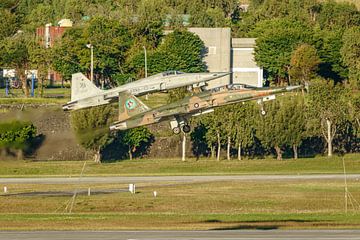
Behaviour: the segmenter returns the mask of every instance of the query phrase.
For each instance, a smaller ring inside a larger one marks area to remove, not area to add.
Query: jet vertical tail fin
[[[119,121],[124,121],[134,116],[139,115],[150,110],[150,108],[146,106],[143,102],[127,91],[119,93]]]
[[[81,73],[76,73],[72,75],[71,90],[71,101],[74,101],[99,94],[103,92],[101,90],[95,86],[92,82]]]

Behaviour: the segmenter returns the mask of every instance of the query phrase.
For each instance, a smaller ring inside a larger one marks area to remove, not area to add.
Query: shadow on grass
[[[313,223],[317,221],[311,220],[310,220],[288,219],[286,220],[275,220],[255,221],[247,221],[237,225],[220,227],[216,228],[208,229],[211,230],[275,230],[281,228],[281,227],[285,227],[294,223],[309,223],[309,222]],[[209,223],[226,223],[230,224],[236,222],[224,222],[220,220],[214,219],[209,219],[211,220],[206,220],[202,222]],[[272,222],[280,223],[278,224],[266,224],[269,223],[274,223]]]
[[[274,230],[278,229],[284,225],[235,225],[237,226],[233,226],[217,228],[209,229],[212,230]]]

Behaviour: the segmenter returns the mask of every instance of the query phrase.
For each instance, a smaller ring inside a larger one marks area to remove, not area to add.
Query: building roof
[[[255,38],[232,38],[232,47],[235,48],[254,48],[256,44],[255,40],[257,39]]]

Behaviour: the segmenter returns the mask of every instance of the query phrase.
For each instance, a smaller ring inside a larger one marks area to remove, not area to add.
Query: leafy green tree
[[[319,57],[320,55],[321,62],[319,66],[319,75],[324,78],[328,78],[332,79],[337,82],[341,81],[347,78],[348,74],[348,70],[342,60],[340,51],[342,47],[343,43],[342,41],[343,31],[341,28],[335,29],[331,30],[317,30],[317,34],[321,40],[319,42],[318,51]]]
[[[343,36],[343,45],[341,51],[342,59],[344,63],[348,66],[350,74],[349,76],[351,85],[355,88],[360,88],[360,27],[355,27],[348,29]]]
[[[151,140],[153,137],[152,133],[150,132],[148,128],[144,127],[140,127],[128,130],[123,134],[122,139],[123,143],[125,143],[128,147],[128,153],[131,161],[133,158],[133,153],[135,153],[137,149],[138,148],[149,143],[151,143]]]
[[[132,14],[136,16],[136,21],[129,20],[133,35],[136,38],[146,38],[146,43],[154,48],[159,45],[161,39],[163,35],[163,22],[166,17],[167,8],[165,4],[164,0],[142,0],[138,2],[136,12]]]
[[[31,31],[35,31],[37,27],[42,26],[49,23],[53,23],[54,21],[54,13],[53,6],[43,3],[35,6],[34,7],[29,14],[25,16],[25,22],[27,26],[27,28]]]
[[[270,103],[266,105],[266,110],[267,112],[265,116],[258,115],[258,120],[256,126],[256,135],[260,140],[264,147],[269,149],[274,148],[276,152],[278,160],[282,160],[282,155],[285,148],[287,144],[285,132],[284,127],[287,122],[286,116],[283,109],[282,104],[279,100],[275,100],[270,102]]]
[[[47,75],[52,63],[52,52],[50,48],[46,48],[38,44],[39,43],[35,40],[29,44],[29,53],[30,65],[31,69],[37,69],[37,76],[38,80],[37,84],[38,90],[38,96],[43,97],[44,86],[46,85]]]
[[[79,110],[71,113],[71,124],[76,134],[78,140],[81,145],[87,149],[95,151],[94,161],[101,164],[102,152],[104,148],[115,140],[116,136],[110,132],[108,127],[110,123],[114,121],[113,108],[110,104],[105,106],[102,106]]]
[[[301,23],[287,19],[275,19],[273,20],[268,20],[260,22],[251,33],[252,36],[258,37],[256,41],[255,55],[255,59],[259,66],[263,67],[268,72],[270,79],[272,79],[276,85],[283,84],[284,82],[288,82],[288,74],[290,67],[291,54],[298,45],[304,43],[312,44],[313,40],[313,32],[309,27]]]
[[[90,50],[85,46],[89,43],[93,45],[94,49],[94,73],[95,79],[103,81],[106,80],[111,80],[113,76],[120,72],[120,66],[124,64],[125,60],[125,55],[127,50],[131,44],[131,39],[127,29],[121,25],[118,21],[109,19],[102,17],[95,17],[84,27],[69,29],[64,35],[61,41],[54,47],[54,52],[58,53],[54,56],[54,68],[61,73],[65,79],[70,79],[72,74],[76,72],[90,72]]]
[[[234,131],[235,127],[237,123],[236,112],[236,105],[228,105],[230,106],[225,106],[218,109],[217,108],[216,116],[219,122],[220,126],[219,126],[224,134],[224,137],[226,137],[227,147],[227,160],[231,159],[230,153],[232,145],[232,140],[234,140],[235,139],[236,131]],[[226,118],[223,117],[226,116]]]
[[[54,69],[60,73],[65,80],[70,80],[73,73],[80,72],[89,72],[90,60],[90,50],[86,48],[86,44],[88,43],[88,39],[85,39],[83,35],[83,28],[74,27],[66,31],[63,36],[61,40],[54,45],[53,51],[57,53],[54,56],[52,65]]]
[[[18,149],[18,157],[19,159],[23,157],[23,150],[26,150],[30,146],[31,142],[36,136],[36,127],[32,123],[28,122],[12,121],[14,122],[6,122],[0,123],[0,149],[2,149],[2,155],[6,155],[9,149]]]
[[[349,104],[348,93],[346,89],[342,86],[340,84],[336,85],[331,81],[327,81],[320,79],[313,81],[310,87],[309,94],[309,108],[310,116],[309,123],[315,133],[322,136],[327,143],[328,149],[328,156],[332,156],[333,152],[333,141],[336,135],[341,124],[348,118]]]
[[[318,57],[316,49],[314,47],[307,44],[302,44],[293,52],[291,57],[290,64],[290,69],[289,73],[292,79],[294,79],[303,84],[304,84],[314,77],[316,75],[316,71],[318,68],[319,63],[320,65],[320,58]]]
[[[360,138],[360,94],[358,93],[354,93],[351,95],[351,99],[350,112],[351,120],[353,121],[353,125],[355,126],[358,138],[359,136]]]
[[[176,70],[188,72],[200,72],[204,71],[206,67],[203,61],[203,56],[204,44],[202,40],[196,35],[185,30],[177,30],[167,35],[164,39],[164,41],[153,54],[149,56],[149,60],[148,64],[149,68],[149,73],[156,73],[165,71],[170,70]]]
[[[344,2],[336,2],[333,0],[328,0],[321,4],[321,9],[317,18],[317,21],[322,29],[327,29],[332,30],[339,27],[344,28],[348,28],[352,26],[356,26],[360,25],[360,12],[357,10],[355,5]]]
[[[200,121],[206,128],[205,138],[209,148],[210,148],[211,152],[211,158],[215,158],[215,150],[217,150],[216,155],[217,162],[218,161],[220,161],[221,144],[224,140],[225,132],[223,127],[222,126],[223,116],[222,112],[218,109],[215,109],[214,113],[211,113],[203,116]]]
[[[237,144],[238,148],[238,160],[242,160],[242,150],[249,147],[254,144],[254,140],[255,128],[254,124],[256,121],[255,108],[254,103],[250,102],[246,102],[248,103],[241,104],[237,104],[236,107],[235,120],[236,118],[236,124],[233,130],[235,133],[235,140]]]
[[[297,21],[305,21],[309,22],[314,20],[314,16],[317,4],[319,3],[315,0],[294,0],[290,1],[282,0],[266,0],[260,1],[252,1],[251,7],[254,11],[254,17],[260,20],[264,20],[287,17]]]
[[[24,71],[29,70],[30,59],[29,52],[28,46],[29,48],[29,37],[24,33],[20,32],[15,36],[4,39],[0,44],[0,61],[1,65],[10,68],[14,68],[16,71],[16,73],[20,80],[26,97],[30,96],[29,95],[29,87],[27,83],[27,78]]]
[[[0,8],[0,41],[7,37],[9,37],[15,34],[18,28],[18,23],[16,19],[16,15],[12,14],[9,10],[3,9]]]
[[[294,160],[298,158],[298,149],[303,140],[307,137],[306,124],[306,111],[307,111],[303,96],[292,96],[291,98],[287,98],[282,101],[282,107],[281,105],[282,110],[281,112],[284,116],[283,115],[284,120],[283,125],[284,123],[284,130],[281,134],[285,136],[285,140],[288,145],[292,147],[294,156]]]

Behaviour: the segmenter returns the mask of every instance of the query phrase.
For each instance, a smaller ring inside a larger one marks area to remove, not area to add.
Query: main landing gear
[[[178,118],[170,121],[170,125],[172,130],[174,134],[180,134],[181,131],[185,133],[189,133],[191,130],[191,128],[185,119],[179,118]]]

